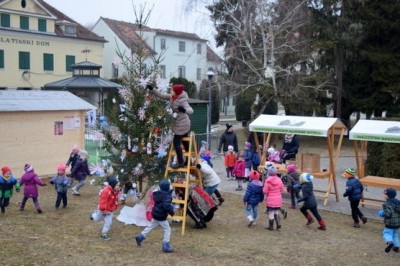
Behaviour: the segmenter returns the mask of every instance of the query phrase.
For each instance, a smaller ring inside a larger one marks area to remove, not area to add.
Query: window
[[[165,50],[166,48],[166,39],[165,38],[161,38],[160,41],[160,46],[161,50]]]
[[[29,30],[29,17],[21,16],[20,17],[20,28],[22,29]]]
[[[65,34],[71,35],[75,35],[76,34],[76,30],[75,26],[67,25],[65,25]]]
[[[71,67],[74,63],[75,65],[75,56],[70,55],[66,55],[66,71],[68,72],[72,72],[72,67]]]
[[[0,13],[0,26],[5,27],[10,27],[10,14],[6,14],[2,13],[1,15]]]
[[[19,52],[19,69],[30,69],[30,53],[28,52]]]
[[[186,78],[185,71],[185,66],[179,66],[178,69],[180,79],[181,78]]]
[[[179,52],[185,52],[185,42],[183,41],[179,41]]]
[[[164,65],[160,65],[160,78],[161,78],[165,79],[166,77],[166,66]]]
[[[38,19],[38,31],[42,32],[46,32],[47,30],[47,23],[45,19]]]
[[[201,80],[201,68],[197,68],[196,74],[197,78],[197,80]]]
[[[43,56],[43,64],[44,68],[42,68],[46,71],[53,71],[54,69],[54,56],[55,55],[51,54],[44,53]]]
[[[197,46],[197,54],[201,54],[202,53],[201,48],[202,48],[201,43],[198,43]]]
[[[112,78],[118,78],[118,64],[116,63],[112,63]]]
[[[0,50],[0,68],[4,68],[4,50]]]

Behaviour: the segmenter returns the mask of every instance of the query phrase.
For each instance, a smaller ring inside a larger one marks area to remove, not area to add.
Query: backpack
[[[258,166],[260,165],[260,161],[259,157],[258,152],[254,152],[252,159],[253,166],[254,165]]]

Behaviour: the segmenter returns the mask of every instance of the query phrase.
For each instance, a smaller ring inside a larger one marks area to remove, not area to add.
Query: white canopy
[[[400,121],[393,121],[371,120],[359,120],[353,128],[351,129],[349,138],[353,140],[372,141],[381,142],[400,143]]]
[[[336,118],[326,117],[315,117],[293,116],[264,115],[263,115],[259,115],[249,126],[249,130],[253,132],[277,133],[286,134],[292,134],[313,136],[326,137],[328,134],[329,129],[333,126],[340,128],[346,128],[344,124],[340,120]]]

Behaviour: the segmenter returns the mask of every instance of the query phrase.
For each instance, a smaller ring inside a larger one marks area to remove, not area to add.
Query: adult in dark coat
[[[222,150],[224,153],[224,154],[228,151],[228,147],[229,145],[233,146],[235,152],[238,153],[238,142],[236,134],[233,131],[233,126],[230,124],[226,124],[226,128],[225,132],[221,135],[218,148],[219,153],[221,153]]]
[[[295,159],[298,152],[299,147],[300,143],[299,138],[297,135],[290,134],[286,134],[284,140],[280,156],[281,158],[281,162],[283,163],[287,160]]]

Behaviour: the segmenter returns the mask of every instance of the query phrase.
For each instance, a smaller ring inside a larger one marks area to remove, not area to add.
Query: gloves
[[[198,164],[195,166],[199,169],[201,169],[201,165],[199,164]]]
[[[301,185],[299,184],[295,184],[294,183],[293,188],[297,189],[301,189]]]
[[[146,86],[146,90],[147,89],[151,91],[153,90],[153,85],[149,84],[147,84]]]
[[[378,216],[383,217],[385,216],[384,210],[380,210],[379,212],[378,210]]]
[[[184,113],[186,112],[186,109],[182,106],[178,106],[178,111]]]

